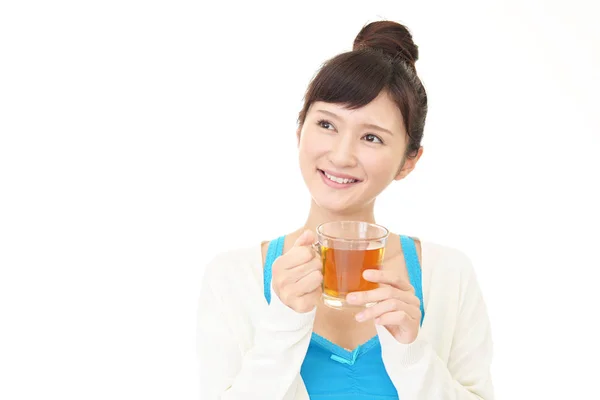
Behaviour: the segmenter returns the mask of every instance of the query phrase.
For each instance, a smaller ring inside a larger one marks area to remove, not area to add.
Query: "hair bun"
[[[402,24],[392,21],[377,21],[368,24],[363,27],[354,40],[353,50],[358,50],[368,48],[381,51],[393,58],[400,57],[414,67],[418,57],[418,47],[413,41],[412,36],[408,29]]]

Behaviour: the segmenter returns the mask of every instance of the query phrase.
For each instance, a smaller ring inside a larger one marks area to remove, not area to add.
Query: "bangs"
[[[317,101],[340,104],[349,109],[356,109],[367,105],[379,95],[381,91],[389,86],[393,77],[393,67],[391,63],[385,61],[373,62],[381,58],[374,58],[371,50],[360,50],[341,54],[328,61],[322,68],[314,79],[305,96],[305,104],[309,105]],[[299,117],[299,121],[303,121],[308,109],[303,109]]]

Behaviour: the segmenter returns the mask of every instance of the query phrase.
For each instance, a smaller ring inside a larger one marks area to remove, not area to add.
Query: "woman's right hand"
[[[282,302],[290,308],[299,313],[305,313],[311,311],[315,308],[321,297],[323,276],[322,273],[322,262],[320,257],[312,247],[315,237],[311,230],[307,230],[301,234],[290,250],[275,260],[272,267],[272,282],[273,290]]]

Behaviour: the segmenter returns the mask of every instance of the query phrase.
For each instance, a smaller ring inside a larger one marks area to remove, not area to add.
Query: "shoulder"
[[[422,266],[423,270],[428,272],[432,278],[439,279],[445,279],[465,281],[471,279],[474,274],[473,264],[470,257],[464,251],[454,247],[426,240],[421,240],[422,256],[423,261]]]
[[[424,259],[424,261],[434,266],[458,270],[467,269],[470,267],[471,261],[467,254],[463,251],[457,248],[426,240],[421,240],[422,255]]]
[[[444,293],[461,301],[467,295],[479,291],[479,289],[474,267],[470,257],[463,251],[457,248],[425,240],[426,241],[422,241],[423,257],[423,279],[426,280],[432,292],[438,294]]]
[[[203,280],[207,281],[212,286],[222,286],[232,282],[242,282],[255,281],[257,277],[257,273],[262,276],[262,265],[261,244],[255,246],[229,249],[216,253],[204,267],[203,276]]]

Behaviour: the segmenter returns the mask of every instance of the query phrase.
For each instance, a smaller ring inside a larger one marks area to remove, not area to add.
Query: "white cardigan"
[[[230,399],[291,400],[308,400],[309,396],[300,375],[300,369],[310,341],[316,310],[303,314],[297,313],[283,304],[273,290],[271,304],[265,301],[263,287],[263,271],[261,246],[221,253],[206,268],[202,284],[198,310],[197,348],[200,365],[200,398],[204,400]],[[490,372],[492,353],[492,340],[486,307],[469,258],[458,250],[421,240],[422,276],[425,316],[417,340],[409,345],[399,343],[382,326],[377,326],[385,368],[401,400],[455,400],[494,399]]]

